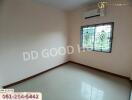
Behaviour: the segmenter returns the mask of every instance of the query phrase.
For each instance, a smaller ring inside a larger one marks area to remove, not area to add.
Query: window
[[[113,31],[114,23],[112,22],[108,23],[106,23],[93,25],[83,26],[81,28],[81,47],[82,49],[95,51],[102,52],[110,53],[112,50],[112,45]]]

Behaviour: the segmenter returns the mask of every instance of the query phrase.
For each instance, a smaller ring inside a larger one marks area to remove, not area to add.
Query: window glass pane
[[[83,28],[83,48],[85,48],[93,50],[94,36],[95,31],[95,27],[85,27],[87,28]]]
[[[106,25],[102,26],[97,26],[95,32],[95,42],[94,47],[95,45],[95,50],[100,51],[104,51],[109,52],[111,43],[110,44],[110,40],[111,34],[110,36],[111,30],[111,26],[109,25]]]

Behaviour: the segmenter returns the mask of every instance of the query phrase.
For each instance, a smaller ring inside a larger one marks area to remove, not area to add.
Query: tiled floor
[[[44,74],[33,79],[17,85],[10,88],[14,88],[16,92],[17,91],[35,91],[42,92],[43,96],[43,100],[129,100],[131,86],[128,80],[123,79],[113,76],[109,75],[96,71],[83,67],[80,65],[75,64],[71,63],[69,63],[50,71]]]

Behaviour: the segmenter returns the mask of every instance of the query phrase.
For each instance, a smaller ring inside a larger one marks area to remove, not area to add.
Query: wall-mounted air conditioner
[[[83,17],[85,19],[96,17],[100,16],[104,16],[105,14],[105,9],[94,9],[86,12],[84,12]]]

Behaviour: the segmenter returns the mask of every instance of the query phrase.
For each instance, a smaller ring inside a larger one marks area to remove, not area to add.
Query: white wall
[[[67,55],[65,56],[59,56],[47,58],[42,58],[41,55],[41,50],[47,48],[53,48],[53,47],[57,48],[61,46],[66,46],[67,44],[67,16],[64,12],[54,8],[46,6],[47,5],[37,3],[33,3],[32,0],[1,0],[0,3],[0,85],[6,85],[12,83],[40,72],[58,65],[67,61]],[[26,63],[23,59],[23,55],[22,55],[24,51],[30,52],[31,50],[35,50],[39,52],[39,59],[35,60],[26,61]]]
[[[132,72],[131,70],[130,79],[131,81],[132,79]]]
[[[71,60],[76,62],[91,66],[99,69],[114,73],[125,76],[130,77],[132,70],[132,15],[131,10],[132,12],[132,7],[131,5],[129,6],[116,7],[112,6],[107,7],[107,11],[106,16],[102,17],[91,18],[86,20],[82,19],[82,13],[91,9],[95,8],[95,5],[91,5],[93,6],[86,6],[80,7],[80,8],[69,13],[70,25],[70,44],[76,47],[77,44],[80,44],[80,26],[85,25],[95,24],[99,23],[110,22],[115,22],[113,44],[112,53],[106,53],[94,52],[90,51],[78,53],[76,48],[76,52],[72,55],[71,56]],[[123,3],[125,3],[124,1]],[[126,3],[128,3],[127,1]]]

